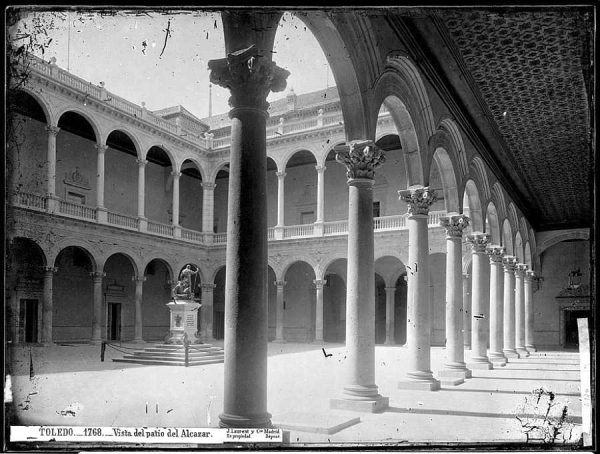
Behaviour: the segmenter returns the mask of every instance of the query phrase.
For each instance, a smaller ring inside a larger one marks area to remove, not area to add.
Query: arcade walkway
[[[344,354],[341,344],[329,344],[324,348],[329,356],[325,357],[319,344],[269,343],[268,406],[274,421],[307,419],[317,424],[327,415],[360,416],[359,423],[331,435],[290,430],[290,444],[379,443],[412,444],[525,442],[525,437],[515,416],[527,396],[535,389],[542,387],[555,393],[557,402],[569,405],[570,420],[574,423],[573,440],[579,439],[581,421],[580,376],[577,352],[560,352],[540,351],[525,359],[511,361],[507,367],[490,370],[473,370],[474,377],[461,385],[433,392],[400,390],[397,385],[407,363],[407,349],[400,346],[376,346],[376,378],[380,388],[390,399],[390,407],[383,413],[375,414],[334,411],[329,409],[329,399],[342,389]],[[71,344],[44,348],[32,347],[34,378],[30,380],[29,347],[17,346],[12,349],[13,409],[21,419],[18,424],[133,426],[217,427],[223,404],[223,364],[191,367],[147,366],[129,365],[110,361],[123,354],[108,348],[105,362],[100,362],[100,346]],[[444,348],[432,347],[432,366],[434,373],[443,365]],[[311,413],[305,417],[298,413]]]

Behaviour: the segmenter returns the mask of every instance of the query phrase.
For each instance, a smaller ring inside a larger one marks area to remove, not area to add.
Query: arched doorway
[[[334,261],[327,267],[324,276],[325,284],[323,288],[323,313],[324,332],[323,334],[325,342],[345,342],[346,300],[347,259],[343,258]]]
[[[169,333],[170,313],[166,305],[171,299],[171,284],[173,280],[169,266],[163,259],[154,259],[149,262],[144,271],[145,280],[142,289],[142,333],[144,340],[163,340]]]
[[[315,327],[316,293],[314,284],[315,276],[313,268],[307,262],[299,261],[292,264],[287,270],[285,274],[284,301],[283,333],[286,340],[300,342],[309,342],[315,340]]]

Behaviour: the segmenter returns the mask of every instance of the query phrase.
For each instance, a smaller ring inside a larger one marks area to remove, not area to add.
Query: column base
[[[320,345],[324,345],[325,343],[323,339],[315,339],[310,342],[312,344]]]
[[[55,342],[51,341],[44,341],[40,344],[44,347],[48,347],[55,346],[56,344]]]
[[[530,356],[529,355],[529,352],[523,347],[517,347],[516,350],[519,355],[521,358]]]
[[[88,342],[93,345],[98,345],[102,344],[103,340],[101,339],[93,339]]]
[[[502,352],[490,352],[488,356],[494,367],[502,367],[506,366],[507,362],[507,359]]]
[[[526,344],[525,349],[530,353],[537,352],[537,348],[535,346],[527,345]]]
[[[275,339],[271,342],[276,343],[286,343],[288,342],[284,339]]]
[[[520,358],[519,352],[518,354],[517,351],[513,349],[507,349],[503,350],[504,355],[507,359],[514,358],[518,359],[519,358]]]
[[[440,381],[435,379],[430,371],[417,371],[413,372],[408,372],[406,378],[398,382],[398,389],[415,390],[419,390],[434,391],[440,389]]]
[[[389,398],[378,395],[366,400],[353,400],[355,399],[341,397],[341,398],[330,399],[330,408],[340,410],[354,411],[370,413],[377,413],[389,407]]]
[[[139,339],[134,339],[129,342],[132,343],[137,344],[140,343],[146,343],[144,342],[146,341],[141,338],[137,338]]]
[[[470,369],[475,370],[489,370],[493,369],[493,365],[487,358],[481,359],[475,359],[475,358],[469,363],[467,363],[467,367]]]
[[[437,378],[441,381],[445,381],[441,379],[452,378],[460,378],[465,379],[472,378],[472,373],[470,369],[466,369],[466,364],[463,369],[447,368],[444,365],[444,369],[438,371]]]
[[[272,427],[271,418],[271,414],[267,412],[256,415],[248,415],[242,416],[223,413],[219,415],[219,428],[261,428]]]

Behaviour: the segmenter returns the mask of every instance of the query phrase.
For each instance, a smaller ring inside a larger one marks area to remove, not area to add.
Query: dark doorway
[[[224,339],[224,312],[220,311],[214,311],[213,330],[213,335],[215,339]]]
[[[586,318],[590,316],[590,312],[583,310],[569,310],[565,312],[565,341],[564,348],[578,348],[578,329],[577,318]]]
[[[32,343],[38,342],[38,299],[20,299],[20,325],[21,339],[23,342]]]
[[[107,336],[108,340],[121,340],[121,303],[108,303],[108,321],[107,325],[108,331]]]

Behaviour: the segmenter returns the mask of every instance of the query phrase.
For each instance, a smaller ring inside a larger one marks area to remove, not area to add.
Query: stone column
[[[59,126],[49,125],[45,128],[48,134],[47,165],[47,210],[52,213],[56,212],[58,208],[58,199],[56,195],[56,138],[60,130]]]
[[[181,172],[176,171],[172,171],[171,174],[173,177],[173,184],[172,217],[172,224],[174,228],[173,230],[174,236],[179,237],[181,236],[181,230],[179,222],[179,203],[180,199],[179,194],[179,184],[180,180]]]
[[[277,224],[274,229],[275,239],[281,240],[285,236],[283,235],[285,222],[284,216],[285,212],[284,192],[285,194],[285,180],[286,172],[276,172],[278,180],[278,200],[277,208],[278,206],[277,217]]]
[[[43,345],[48,346],[53,344],[52,326],[53,322],[53,276],[57,269],[57,268],[50,266],[44,266],[42,269],[44,273],[43,297],[42,310],[42,337],[41,341]]]
[[[316,288],[316,305],[315,338],[315,342],[322,343],[324,340],[323,334],[324,324],[323,309],[324,311],[323,302],[323,287],[326,282],[324,279],[319,280],[313,280]]]
[[[324,173],[327,168],[323,165],[316,165],[317,175],[317,209],[315,225],[315,236],[322,236],[324,233],[324,226],[323,228],[324,220]]]
[[[431,323],[430,314],[428,223],[428,216],[429,208],[436,199],[435,192],[427,187],[419,186],[411,186],[410,188],[399,192],[400,199],[408,203],[408,217],[407,222],[409,234],[407,273],[407,323],[408,371],[404,380],[400,381],[399,387],[406,389],[415,389],[436,390],[440,388],[440,382],[434,378],[431,371],[430,350]]]
[[[203,194],[202,217],[202,231],[205,233],[213,233],[214,227],[214,193],[216,185],[214,182],[202,182]]]
[[[467,236],[467,242],[472,245],[472,347],[471,362],[467,365],[472,369],[492,369],[493,367],[486,354],[489,329],[489,298],[490,294],[489,285],[489,262],[486,256],[486,247],[489,241],[490,235],[486,233],[477,232]]]
[[[446,315],[445,319],[446,341],[446,359],[442,370],[438,371],[438,376],[446,384],[455,385],[463,383],[465,379],[471,377],[471,372],[466,366],[464,359],[463,321],[462,255],[462,237],[464,229],[468,227],[470,219],[462,214],[446,216],[440,217],[440,223],[446,230],[447,249],[446,264]]]
[[[101,272],[91,272],[90,274],[93,280],[93,309],[92,332],[92,337],[91,342],[96,344],[101,342],[104,336],[102,331],[103,323],[103,313],[104,307],[102,289],[103,278],[105,277],[105,273]]]
[[[503,298],[504,292],[503,265],[502,261],[505,253],[505,247],[493,246],[487,249],[490,257],[490,317],[489,358],[494,366],[506,366],[507,359],[502,350],[503,346]]]
[[[341,398],[331,400],[331,408],[371,412],[380,411],[388,406],[389,398],[380,396],[375,380],[375,291],[374,268],[374,238],[372,209],[373,197],[374,169],[380,166],[385,159],[382,151],[369,140],[349,142],[351,144],[336,147],[336,160],[346,166],[349,190],[348,229],[347,293],[346,302],[346,381]]]
[[[518,358],[520,357],[515,348],[515,273],[516,258],[513,256],[505,256],[503,260],[504,270],[504,306],[503,329],[503,349],[504,355],[508,358]]]
[[[97,185],[96,183],[97,193],[96,202],[97,218],[98,222],[105,223],[107,222],[107,210],[104,204],[104,193],[105,171],[105,153],[108,147],[107,145],[101,144],[96,144],[95,147],[97,151]]]
[[[274,282],[276,286],[277,291],[276,300],[276,333],[275,342],[285,342],[284,333],[283,334],[284,324],[284,287],[287,282],[282,280],[278,280]]]
[[[266,99],[270,91],[278,92],[284,90],[289,72],[278,67],[271,61],[274,37],[281,14],[267,11],[258,14],[252,11],[228,10],[221,13],[227,58],[209,61],[210,81],[230,90],[231,139],[226,260],[225,316],[224,409],[219,417],[221,427],[266,427],[272,424],[267,409],[268,291],[266,169],[266,120],[268,116]]]
[[[147,231],[147,219],[145,216],[145,167],[148,161],[143,159],[137,159],[136,161],[138,164],[138,194],[137,203],[138,229],[141,231]]]
[[[213,326],[213,305],[214,289],[217,285],[213,283],[202,283],[201,286],[201,320],[201,338],[206,342],[210,342],[214,341]]]
[[[528,267],[526,264],[518,263],[515,268],[515,348],[520,357],[528,357],[529,353],[525,347],[525,323],[524,278]]]
[[[396,287],[385,287],[386,297],[386,336],[385,345],[391,345],[395,344],[395,297]]]
[[[146,276],[132,276],[132,279],[135,283],[135,317],[134,338],[134,342],[143,342],[143,284],[146,280]]]
[[[463,285],[463,334],[464,346],[466,350],[471,348],[471,281],[470,275],[465,273],[463,276],[462,287]]]
[[[524,303],[525,305],[525,347],[528,352],[536,352],[537,350],[534,344],[534,326],[533,283],[536,274],[531,270],[527,270],[525,277],[524,287],[525,299]]]

